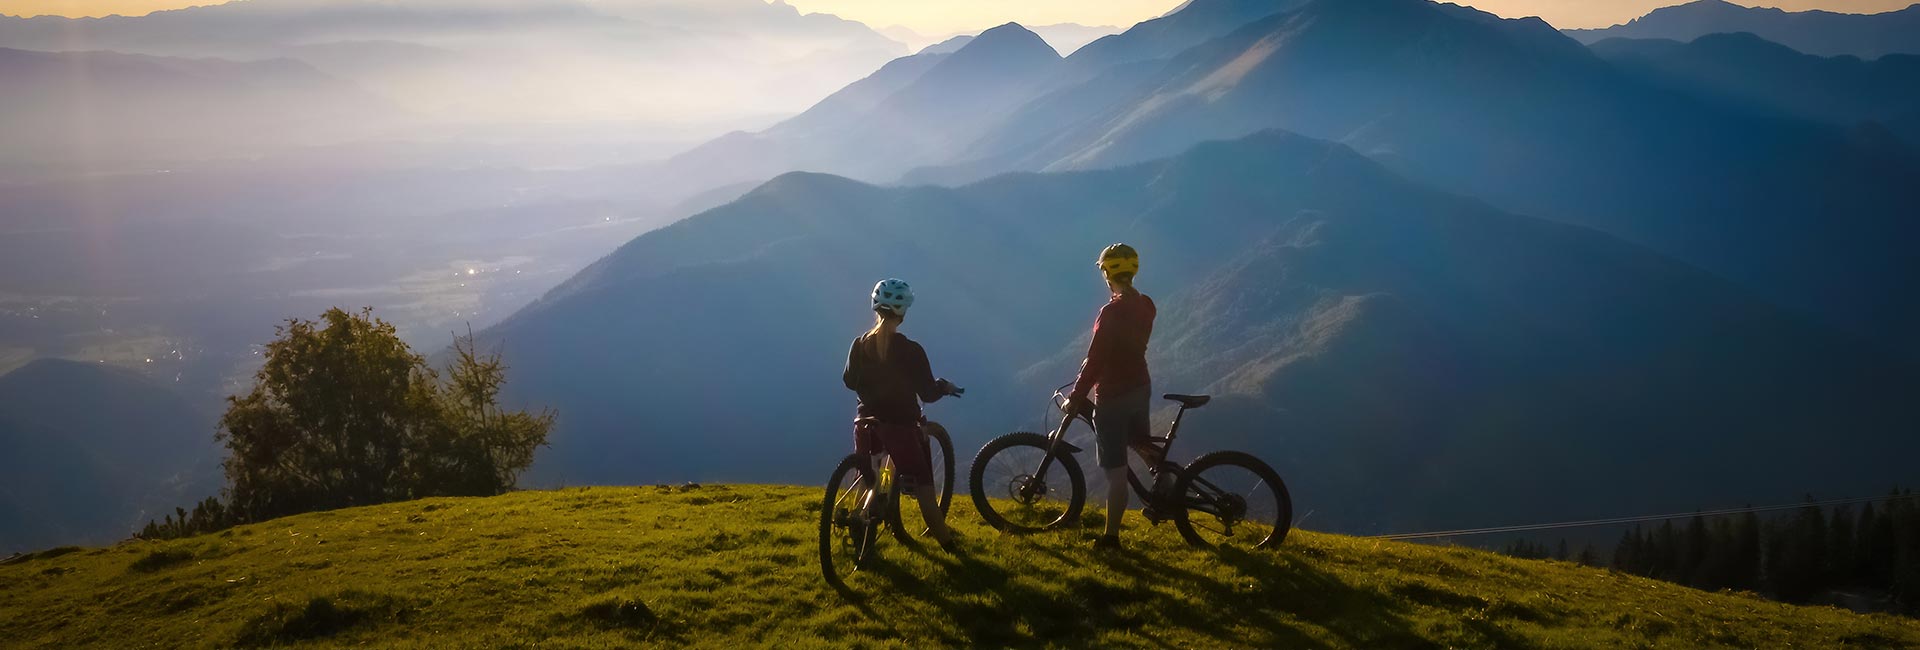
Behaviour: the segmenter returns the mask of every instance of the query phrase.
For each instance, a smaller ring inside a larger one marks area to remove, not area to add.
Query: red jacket
[[[1102,308],[1094,325],[1092,341],[1072,393],[1075,398],[1086,398],[1091,391],[1097,402],[1101,395],[1112,396],[1151,384],[1145,354],[1157,311],[1153,301],[1146,295],[1134,291],[1116,295]]]

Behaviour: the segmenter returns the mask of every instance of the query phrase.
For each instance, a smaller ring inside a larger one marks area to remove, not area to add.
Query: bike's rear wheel
[[[1052,452],[1047,437],[1034,433],[1021,432],[1006,435],[989,442],[977,455],[970,470],[970,489],[976,508],[987,524],[997,529],[1015,532],[1030,532],[1065,526],[1077,520],[1085,501],[1086,485],[1080,466],[1071,454],[1062,449]]]
[[[870,512],[871,492],[876,482],[868,474],[866,457],[855,453],[844,458],[832,474],[826,486],[819,522],[820,560],[824,578],[831,584],[844,586],[844,578],[858,570],[873,553],[879,522]]]
[[[1292,503],[1287,489],[1275,470],[1255,457],[1241,452],[1224,451],[1207,454],[1192,462],[1173,485],[1173,493],[1185,506],[1184,512],[1175,516],[1176,527],[1192,546],[1252,549],[1278,546],[1289,533],[1292,519]]]
[[[938,508],[942,515],[949,511],[953,490],[954,466],[952,445],[948,432],[937,424],[929,422],[924,426],[925,440],[930,452],[935,492],[938,499]],[[929,525],[918,506],[917,496],[901,490],[899,496],[915,496],[916,501],[910,505],[902,498],[892,498],[888,516],[888,523],[896,539],[905,544],[916,543],[914,537],[927,532]]]

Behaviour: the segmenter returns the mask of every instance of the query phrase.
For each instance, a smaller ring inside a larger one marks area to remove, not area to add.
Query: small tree
[[[1752,510],[1742,514],[1733,527],[1734,548],[1731,554],[1734,565],[1729,574],[1735,578],[1728,586],[1736,589],[1753,590],[1759,589],[1762,583],[1763,571],[1763,560],[1762,525],[1757,515]]]
[[[1767,580],[1774,596],[1788,602],[1804,602],[1826,587],[1826,540],[1828,532],[1822,509],[1808,496],[1809,504],[1797,510],[1791,518],[1773,527],[1767,550]]]
[[[470,335],[459,340],[447,383],[398,337],[392,324],[372,317],[370,309],[354,314],[335,308],[316,321],[294,319],[278,329],[250,393],[231,397],[217,436],[227,447],[228,506],[243,519],[256,520],[303,512],[432,496],[497,494],[511,488],[518,474],[531,464],[535,448],[544,444],[554,413],[505,412],[495,404],[505,369],[497,355],[477,354]]]
[[[550,410],[536,414],[506,411],[497,405],[498,394],[505,381],[505,366],[497,354],[479,354],[470,331],[467,336],[456,338],[454,345],[455,359],[448,369],[448,380],[440,389],[440,414],[445,431],[428,439],[429,449],[417,458],[416,478],[420,496],[494,494],[512,488],[520,472],[532,464],[535,449],[544,444],[555,415]]]
[[[1575,560],[1579,564],[1591,567],[1597,567],[1601,566],[1598,555],[1592,544],[1590,543],[1583,546]]]

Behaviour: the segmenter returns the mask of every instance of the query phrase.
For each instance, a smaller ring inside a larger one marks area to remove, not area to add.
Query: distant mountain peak
[[[1017,71],[1025,75],[1029,70],[1012,70],[1020,66],[1046,65],[1059,60],[1061,56],[1043,38],[1019,24],[1010,22],[985,31],[974,37],[952,53],[951,58],[941,65],[950,69],[993,69]]]
[[[975,49],[1010,50],[1021,49],[1037,51],[1041,47],[1058,58],[1058,54],[1042,37],[1016,22],[1009,22],[984,31],[969,41],[957,52],[963,53]]]

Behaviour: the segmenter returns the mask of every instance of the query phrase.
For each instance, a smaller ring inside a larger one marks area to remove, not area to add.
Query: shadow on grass
[[[1214,645],[1301,648],[1329,648],[1328,636],[1340,639],[1335,645],[1400,648],[1434,647],[1407,624],[1404,607],[1383,594],[1355,587],[1288,554],[1224,551],[1216,559],[1239,572],[1238,578],[1200,574],[1131,548],[1106,556],[1063,552],[1056,540],[1032,540],[1012,552],[1045,556],[1027,575],[1016,576],[1002,566],[986,563],[966,553],[934,560],[941,573],[921,576],[908,567],[881,559],[868,569],[885,583],[881,594],[923,602],[927,608],[894,608],[887,617],[915,616],[929,609],[949,621],[965,637],[941,639],[939,643],[978,646],[1023,646],[1088,643],[1103,633],[1121,631],[1150,646],[1174,647],[1163,633],[1170,628],[1205,637]],[[1102,568],[1118,574],[1123,580],[1096,577]],[[1497,645],[1504,642],[1497,628],[1485,636]],[[1196,595],[1185,599],[1166,596],[1163,592]],[[923,627],[943,630],[944,624]]]
[[[302,604],[280,602],[266,612],[246,621],[234,643],[246,647],[272,646],[330,637],[352,629],[388,624],[405,624],[412,609],[400,600],[384,594],[349,590],[326,596],[313,596]]]
[[[129,571],[138,572],[152,572],[185,563],[193,559],[192,553],[183,549],[158,549],[150,552],[129,565]]]
[[[588,602],[569,613],[556,615],[557,622],[576,621],[588,624],[602,630],[624,631],[631,640],[650,641],[656,639],[681,639],[684,631],[678,626],[661,618],[648,603],[638,598],[615,596],[607,596]]]

